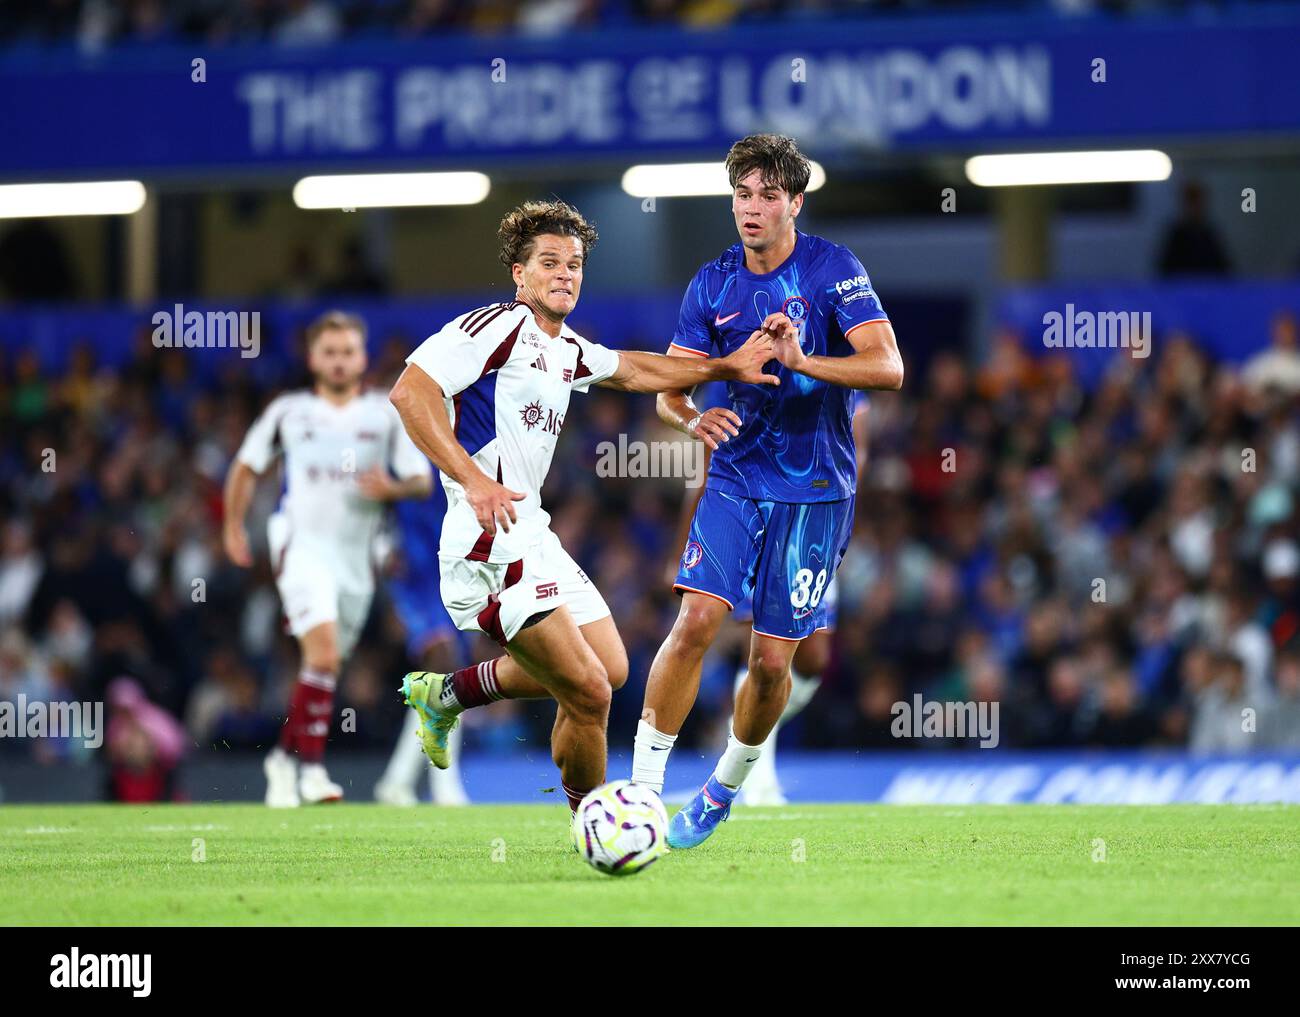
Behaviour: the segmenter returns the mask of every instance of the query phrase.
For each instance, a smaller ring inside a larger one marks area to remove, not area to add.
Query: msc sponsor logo
[[[540,424],[546,433],[559,435],[563,425],[563,416],[548,408],[543,408],[540,402],[532,402],[520,410],[523,425],[530,431]]]

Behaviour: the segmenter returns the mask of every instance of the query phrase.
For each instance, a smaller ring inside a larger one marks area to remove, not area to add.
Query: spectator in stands
[[[275,42],[284,46],[307,46],[328,44],[339,36],[342,27],[338,12],[334,6],[324,0],[284,0],[280,17],[272,35]]]
[[[1261,392],[1267,389],[1275,389],[1289,397],[1300,393],[1300,345],[1296,316],[1287,311],[1280,311],[1275,316],[1272,323],[1269,348],[1253,355],[1245,364],[1242,374],[1244,380],[1254,391]]]
[[[1300,649],[1290,648],[1279,656],[1276,672],[1276,700],[1261,711],[1258,729],[1259,740],[1262,747],[1275,750],[1295,752],[1300,750]]]
[[[321,295],[331,297],[338,295],[383,296],[388,290],[387,280],[369,264],[362,243],[355,237],[348,240],[341,249],[341,271],[325,284]]]
[[[108,686],[108,728],[105,744],[108,766],[107,796],[110,801],[140,803],[179,800],[181,796],[176,783],[176,770],[184,751],[185,742],[183,728],[174,718],[148,700],[140,686],[130,678],[119,677]]]
[[[0,629],[15,624],[22,620],[44,569],[42,557],[35,547],[31,525],[25,520],[14,518],[5,522],[0,534]]]
[[[1246,669],[1244,663],[1231,653],[1219,652],[1211,656],[1208,684],[1194,693],[1190,746],[1193,752],[1212,753],[1248,751],[1255,747],[1255,734],[1243,711],[1250,709],[1258,711],[1260,703],[1246,695]]]
[[[1228,275],[1232,268],[1217,231],[1206,217],[1206,200],[1204,188],[1197,181],[1188,181],[1182,186],[1180,211],[1176,220],[1168,227],[1163,240],[1158,261],[1159,275],[1166,277],[1184,275]]]

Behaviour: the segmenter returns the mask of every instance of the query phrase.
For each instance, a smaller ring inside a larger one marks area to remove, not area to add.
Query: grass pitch
[[[108,925],[615,924],[844,924],[1251,925],[1300,923],[1300,808],[1284,806],[1008,806],[933,807],[796,805],[781,809],[738,809],[713,839],[698,849],[672,853],[641,874],[615,879],[590,870],[571,850],[563,806],[478,806],[462,809],[335,805],[284,811],[232,804],[181,806],[7,806],[0,809],[0,924]]]

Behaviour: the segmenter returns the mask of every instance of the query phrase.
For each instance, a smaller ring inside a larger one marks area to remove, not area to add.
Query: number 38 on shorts
[[[826,592],[846,548],[852,527],[854,499],[796,504],[751,499],[708,488],[697,507],[674,586],[677,591],[703,593],[724,601],[733,608],[752,598],[754,632],[777,638],[799,640],[826,624]]]

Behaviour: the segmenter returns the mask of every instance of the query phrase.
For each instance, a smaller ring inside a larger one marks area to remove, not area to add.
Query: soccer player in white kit
[[[428,462],[408,439],[396,412],[382,393],[363,390],[362,379],[367,366],[364,323],[353,315],[335,311],[323,315],[307,330],[307,357],[315,388],[282,394],[270,403],[248,432],[229,471],[225,487],[224,544],[231,561],[245,568],[253,563],[244,522],[257,480],[280,454],[285,458],[286,488],[277,512],[267,522],[268,545],[287,623],[301,648],[301,667],[278,744],[265,759],[268,806],[281,807],[342,799],[342,788],[329,779],[323,760],[338,676],[365,623],[374,590],[376,544],[387,501],[427,496],[433,483]]]
[[[436,767],[448,765],[447,739],[463,710],[503,698],[555,698],[558,706],[551,747],[571,809],[605,780],[607,719],[611,695],[628,677],[626,652],[603,598],[552,532],[540,496],[572,392],[586,392],[593,385],[642,392],[684,389],[715,378],[772,385],[777,378],[762,372],[784,317],[776,314],[730,356],[708,360],[612,350],[581,337],[564,322],[577,304],[584,269],[597,233],[574,208],[559,202],[529,202],[505,215],[499,230],[501,262],[509,269],[516,289],[514,300],[476,309],[454,319],[413,352],[391,395],[411,438],[439,469],[449,499],[439,549],[442,598],[458,628],[487,633],[505,649],[505,655],[447,674],[411,672],[402,683],[406,700],[421,717],[423,747]]]

